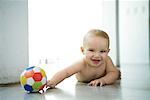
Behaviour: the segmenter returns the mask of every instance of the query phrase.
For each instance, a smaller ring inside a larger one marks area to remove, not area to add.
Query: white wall
[[[148,4],[149,6],[148,0],[138,0],[134,1],[120,0],[119,13],[119,21],[120,29],[119,27],[120,39],[120,62],[123,64],[148,64],[149,62],[149,14],[149,10]]]
[[[0,0],[0,84],[6,83],[17,82],[19,81],[19,78],[20,74],[25,67],[27,67],[28,63],[28,39],[27,20],[27,0]]]

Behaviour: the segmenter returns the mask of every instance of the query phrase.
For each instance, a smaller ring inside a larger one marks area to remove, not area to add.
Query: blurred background
[[[80,58],[82,55],[80,51],[80,47],[82,44],[82,39],[84,34],[89,30],[93,28],[97,28],[101,29],[105,31],[110,35],[110,39],[111,43],[110,48],[111,49],[110,54],[116,66],[120,66],[122,64],[149,64],[149,44],[149,0],[62,0],[64,1],[58,0],[29,0],[28,5],[29,41],[29,64],[35,64],[39,62],[39,58],[42,61],[47,59],[46,63],[51,63],[56,60],[64,60],[70,62],[67,60],[73,60]]]
[[[131,78],[125,76],[128,74],[132,74],[128,70],[134,70],[141,67],[138,71],[143,71],[142,75],[144,75],[145,71],[149,70],[150,56],[150,29],[149,31],[150,23],[149,16],[150,8],[150,0],[0,0],[0,83],[3,84],[7,83],[16,82],[19,80],[18,77],[23,69],[28,66],[37,65],[42,65],[40,66],[48,65],[50,66],[57,63],[58,66],[67,67],[65,66],[82,57],[80,50],[82,43],[82,39],[85,33],[89,30],[93,28],[97,28],[101,29],[105,31],[109,34],[110,38],[110,55],[115,65],[122,69],[121,69],[124,74],[122,77],[129,79]]]

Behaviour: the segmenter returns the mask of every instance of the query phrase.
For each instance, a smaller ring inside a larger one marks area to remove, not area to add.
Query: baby
[[[114,65],[111,59],[108,55],[109,51],[110,51],[109,46],[109,37],[106,32],[103,31],[98,29],[92,29],[85,35],[83,41],[83,45],[81,48],[81,50],[84,56],[83,57],[83,58],[78,61],[74,63],[68,67],[56,73],[47,83],[47,87],[54,88],[55,86],[66,78],[67,78],[75,74],[78,81],[88,83],[88,85],[93,86],[103,86],[109,84],[113,84],[119,77],[120,72]]]

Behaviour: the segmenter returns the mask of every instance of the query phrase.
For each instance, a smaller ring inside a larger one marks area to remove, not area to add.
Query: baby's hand
[[[87,85],[92,86],[100,86],[101,87],[105,85],[107,83],[103,80],[105,79],[99,78],[101,79],[97,79],[92,81]]]
[[[46,88],[54,88],[55,87],[54,83],[50,80],[48,80],[46,86]]]

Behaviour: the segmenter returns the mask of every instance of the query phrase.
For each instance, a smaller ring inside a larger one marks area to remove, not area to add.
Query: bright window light
[[[52,63],[56,61],[70,62],[80,58],[82,57],[82,55],[80,51],[80,48],[82,44],[82,39],[85,33],[91,29],[94,28],[101,28],[103,24],[102,18],[103,12],[102,6],[103,0],[28,0],[29,16],[29,65],[32,65],[37,64],[44,61],[44,63]]]

